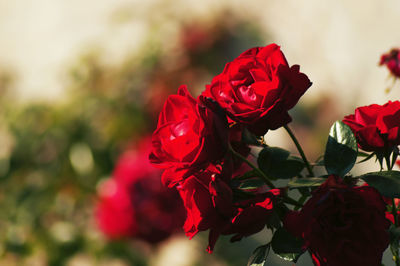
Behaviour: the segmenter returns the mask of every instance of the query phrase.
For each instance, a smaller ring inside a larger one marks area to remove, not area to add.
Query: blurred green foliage
[[[190,89],[200,91],[212,76],[222,71],[224,64],[251,46],[265,45],[265,38],[260,37],[260,31],[254,24],[244,21],[235,21],[231,13],[229,24],[219,19],[208,25],[188,23],[182,25],[177,48],[180,52],[173,57],[162,49],[162,42],[150,38],[146,45],[120,65],[109,65],[100,60],[101,52],[91,52],[80,57],[69,70],[69,80],[65,83],[69,95],[61,102],[36,102],[20,103],[8,97],[1,97],[0,106],[0,265],[81,265],[72,263],[77,259],[86,257],[93,265],[111,265],[117,258],[116,265],[146,265],[151,252],[143,252],[143,244],[130,241],[108,242],[97,229],[93,214],[96,197],[96,187],[101,180],[112,173],[114,162],[127,145],[132,145],[137,138],[150,133],[155,126],[158,113],[167,95],[176,91],[180,84],[188,84]],[[249,248],[233,249],[235,255],[225,250],[216,253],[216,258],[229,258],[228,265],[242,265],[247,259],[255,244]],[[1,92],[5,95],[5,87],[11,79],[1,78]]]

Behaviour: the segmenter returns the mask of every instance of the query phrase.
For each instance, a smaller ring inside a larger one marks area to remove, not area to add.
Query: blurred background
[[[291,112],[294,121],[291,125],[310,159],[315,161],[323,152],[330,124],[353,112],[355,107],[399,99],[400,84],[392,84],[386,69],[377,67],[380,55],[393,47],[400,46],[399,1],[395,0],[362,2],[339,0],[335,1],[253,0],[249,1],[137,0],[58,0],[14,1],[0,0],[0,265],[65,265],[69,266],[104,265],[245,265],[252,251],[269,237],[265,232],[233,244],[226,238],[220,239],[212,256],[205,252],[207,234],[200,234],[189,241],[179,229],[180,225],[167,228],[163,240],[136,233],[144,223],[148,226],[145,210],[134,215],[142,221],[135,224],[125,215],[132,205],[120,211],[124,229],[102,220],[104,210],[116,208],[112,203],[119,184],[128,184],[129,188],[143,193],[140,182],[132,179],[121,181],[120,175],[125,161],[146,164],[140,156],[146,138],[154,130],[158,114],[167,96],[175,92],[180,84],[187,84],[193,95],[197,96],[226,63],[253,46],[264,46],[272,42],[279,44],[290,64],[299,64],[314,84]],[[278,130],[267,133],[266,142],[295,151],[285,132]],[[293,265],[271,255],[267,265]],[[377,170],[376,164],[364,165],[355,171]],[[304,255],[297,265],[311,265],[310,259]],[[387,252],[385,265],[391,265],[390,256]],[[126,175],[135,175],[135,169],[129,169]],[[153,192],[146,192],[146,197],[155,198]],[[150,206],[162,204],[151,202]]]

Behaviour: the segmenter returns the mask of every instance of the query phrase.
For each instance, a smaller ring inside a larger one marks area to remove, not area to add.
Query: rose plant
[[[400,171],[392,170],[399,152],[397,147],[400,143],[400,102],[396,101],[356,108],[355,114],[345,116],[343,121],[335,121],[330,130],[323,158],[313,163],[309,162],[299,142],[288,125],[291,120],[289,112],[312,84],[307,76],[299,71],[298,64],[290,67],[279,46],[272,44],[263,47],[256,47],[248,50],[226,65],[222,73],[213,78],[198,98],[192,97],[185,86],[180,87],[177,94],[169,96],[160,114],[158,124],[152,138],[152,149],[149,158],[153,165],[164,170],[162,180],[164,185],[177,190],[183,201],[186,212],[186,220],[183,229],[190,239],[201,231],[209,231],[209,242],[207,250],[211,253],[220,235],[232,235],[231,241],[237,241],[267,228],[272,233],[272,239],[256,249],[250,258],[249,265],[265,265],[270,247],[281,258],[295,262],[307,251],[311,254],[315,265],[381,265],[383,251],[389,246],[396,264],[400,266],[399,249],[400,230],[398,217],[399,207],[396,198],[400,198]],[[264,136],[267,132],[281,127],[285,129],[297,148],[299,157],[281,148],[267,145],[268,135]],[[356,176],[350,172],[354,165],[368,160],[375,156],[380,164],[379,171]]]

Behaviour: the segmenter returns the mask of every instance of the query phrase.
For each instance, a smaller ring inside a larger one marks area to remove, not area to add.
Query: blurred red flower
[[[400,78],[400,49],[398,48],[394,48],[389,52],[382,55],[379,63],[381,66],[384,65],[387,67],[391,74],[395,77]]]
[[[119,159],[117,163],[112,177],[106,181],[100,186],[99,193],[99,201],[97,206],[96,215],[100,229],[111,239],[124,238],[128,237],[141,239],[150,243],[155,243],[165,239],[175,232],[179,231],[184,221],[185,213],[182,202],[176,189],[165,188],[161,183],[161,170],[152,167],[148,160],[151,144],[149,137],[140,143],[138,149],[125,152]]]

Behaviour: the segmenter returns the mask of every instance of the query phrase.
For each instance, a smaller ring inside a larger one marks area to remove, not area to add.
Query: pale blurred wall
[[[380,54],[394,46],[400,46],[400,0],[390,0],[351,1],[345,0],[328,1],[312,0],[301,1],[295,0],[260,0],[248,1],[236,0],[214,1],[176,0],[172,1],[160,0],[84,0],[0,0],[0,67],[10,68],[18,75],[15,87],[18,97],[23,99],[42,98],[53,100],[62,97],[64,88],[63,81],[67,66],[82,52],[94,47],[103,49],[102,57],[113,62],[122,60],[126,54],[141,45],[149,29],[149,20],[156,21],[160,13],[186,18],[216,14],[226,6],[236,10],[243,16],[251,17],[263,24],[284,51],[290,63],[298,63],[315,84],[305,97],[304,101],[314,100],[324,93],[334,93],[344,106],[366,105],[373,102],[382,103],[391,98],[398,98],[400,91],[399,83],[388,96],[383,91],[390,83],[387,79],[387,70],[376,67]],[[115,23],[114,18],[116,13],[130,10],[132,19],[123,23]],[[169,31],[159,33],[169,37],[174,30]]]
[[[380,55],[395,46],[400,47],[400,1],[396,0],[350,1],[346,0],[324,1],[300,1],[280,0],[278,1],[270,1],[263,22],[271,26],[277,41],[282,45],[288,58],[293,62],[300,63],[304,72],[308,74],[314,83],[312,89],[307,97],[315,97],[324,92],[334,93],[345,105],[357,106],[373,103],[385,103],[389,98],[398,99],[400,95],[400,83],[395,87],[389,95],[384,93],[385,88],[392,83],[387,80],[388,73],[386,69],[377,67]]]
[[[75,60],[79,54],[90,48],[105,47],[107,55],[110,61],[114,60],[124,52],[135,48],[138,44],[138,39],[143,33],[139,22],[117,27],[112,22],[112,13],[120,7],[132,4],[133,1],[119,0],[0,0],[0,67],[10,67],[17,75],[17,81],[16,88],[18,92],[18,96],[24,99],[38,98],[53,99],[61,96],[63,92],[63,78],[68,64]]]

